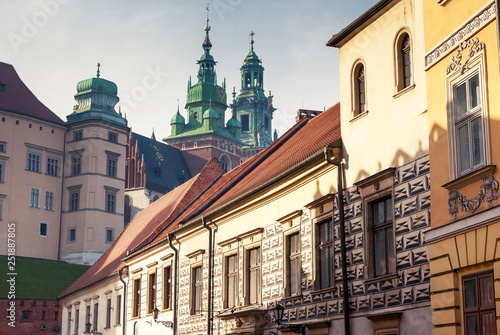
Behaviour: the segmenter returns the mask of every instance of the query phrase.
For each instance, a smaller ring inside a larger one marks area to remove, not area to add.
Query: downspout
[[[203,216],[202,221],[203,227],[209,231],[209,242],[208,253],[209,257],[208,262],[208,270],[209,274],[208,283],[208,306],[207,329],[207,335],[210,335],[212,331],[211,327],[213,302],[212,289],[212,282],[211,278],[213,278],[212,269],[213,254],[212,245],[212,230],[206,222]]]
[[[122,306],[123,315],[122,320],[123,318],[122,333],[124,335],[126,335],[126,312],[127,292],[127,285],[123,279],[122,277],[123,273],[123,271],[126,267],[119,269],[119,276],[120,280],[123,284],[123,301]]]
[[[169,245],[172,250],[174,250],[174,254],[175,254],[174,258],[175,264],[174,270],[175,286],[173,286],[174,303],[173,304],[173,334],[176,335],[177,333],[177,317],[178,301],[177,296],[178,274],[178,270],[179,266],[178,259],[179,259],[178,250],[173,246],[172,239],[175,235],[173,233],[169,233],[168,238]]]
[[[66,145],[66,137],[68,133],[71,130],[67,129],[64,134],[63,155],[61,177],[62,181],[61,182],[61,196],[60,209],[59,230],[58,245],[57,260],[60,261],[61,240],[62,220],[63,197],[64,191],[64,187],[65,175],[64,177],[65,169],[65,163],[66,153],[65,149]]]
[[[342,174],[342,141],[340,138],[328,146],[324,150],[326,160],[337,167],[338,173],[338,200],[339,222],[339,230],[341,250],[342,276],[342,280],[344,320],[344,335],[350,335],[350,322],[349,299],[349,292],[347,276],[347,265],[346,242],[345,233],[344,210]]]
[[[499,0],[495,0],[495,8],[496,16],[497,34],[497,47],[499,62],[499,66],[500,64],[500,21],[499,6],[500,2]]]

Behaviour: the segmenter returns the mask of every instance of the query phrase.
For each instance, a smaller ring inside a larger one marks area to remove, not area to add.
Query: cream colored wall
[[[342,138],[345,150],[347,187],[366,177],[392,166],[400,166],[428,153],[428,143],[426,91],[424,68],[424,46],[421,1],[403,0],[390,9],[374,22],[358,33],[339,50],[341,119]],[[415,88],[395,97],[395,40],[402,28],[409,28],[411,36],[411,48],[412,74]],[[354,63],[359,59],[363,60],[365,67],[366,99],[368,114],[353,120],[351,77]]]
[[[8,224],[15,223],[16,234],[15,238],[16,248],[16,255],[22,256],[53,259],[57,259],[57,253],[59,234],[60,211],[63,155],[63,142],[65,127],[16,114],[0,111],[0,141],[6,142],[6,153],[0,153],[0,159],[5,158],[4,182],[0,184],[0,194],[4,195],[3,200],[2,216],[0,234],[0,254],[7,254],[7,235]],[[40,173],[27,171],[27,159],[28,147],[31,143],[40,154]],[[47,175],[47,154],[59,160],[59,176],[57,177]],[[39,208],[30,208],[30,188],[40,188]],[[54,211],[44,209],[46,191],[54,192]],[[41,220],[48,222],[48,237],[41,237],[39,232]],[[20,121],[17,126],[15,120]],[[5,117],[5,122],[1,121]]]
[[[90,310],[91,314],[90,321],[93,330],[94,306],[96,302],[99,304],[99,311],[97,331],[101,332],[103,335],[122,334],[123,314],[125,310],[123,304],[123,284],[116,273],[111,276],[84,289],[62,299],[60,303],[63,307],[61,322],[61,334],[67,334],[68,324],[69,321],[68,316],[69,311],[71,311],[71,330],[70,334],[75,334],[75,310],[79,308],[79,321],[78,334],[82,334],[85,330],[86,316],[86,306],[90,305]],[[107,313],[107,298],[111,298],[111,317],[110,328],[105,329]],[[121,316],[119,321],[117,321],[117,296],[121,294]]]
[[[172,332],[172,330],[158,323],[152,322],[152,314],[147,314],[148,280],[148,274],[156,271],[156,299],[155,303],[160,311],[158,318],[159,321],[173,321],[173,309],[163,309],[162,301],[163,293],[163,268],[167,266],[171,266],[172,284],[176,284],[173,279],[174,271],[174,255],[172,251],[166,243],[160,246],[131,259],[126,262],[129,269],[129,274],[127,302],[127,334],[133,334],[134,322],[138,323],[139,333],[151,333],[155,334]],[[132,318],[132,300],[133,280],[140,276],[141,280],[141,305],[140,312],[138,317]],[[173,290],[172,292],[172,304],[173,302]]]
[[[111,244],[105,242],[105,234],[106,228],[113,228],[115,238],[124,230],[124,193],[126,134],[123,128],[108,124],[101,124],[89,122],[72,126],[67,135],[64,194],[63,195],[63,213],[61,237],[61,259],[69,262],[90,265],[94,263]],[[68,212],[70,191],[68,187],[80,185],[80,211]],[[107,177],[107,150],[119,154],[117,161],[117,178]],[[81,175],[77,176],[71,176],[71,151],[82,150]],[[105,186],[117,189],[116,196],[115,213],[109,213],[105,212],[106,198],[106,190]],[[67,243],[68,231],[71,227],[76,227],[76,243]],[[108,131],[116,132],[118,136],[117,143],[108,142]],[[82,140],[73,142],[73,131],[83,130]]]

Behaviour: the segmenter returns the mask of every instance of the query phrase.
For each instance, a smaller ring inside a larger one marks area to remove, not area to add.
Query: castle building
[[[234,114],[225,125],[225,112],[227,108],[227,100],[225,79],[221,87],[217,83],[217,77],[215,69],[216,62],[210,52],[212,46],[209,36],[210,29],[208,15],[205,29],[206,34],[202,45],[204,52],[197,63],[199,67],[196,84],[192,85],[190,77],[188,82],[186,103],[187,115],[187,120],[180,114],[179,109],[171,120],[171,135],[163,139],[167,144],[177,147],[182,150],[187,163],[190,167],[192,176],[199,173],[208,160],[212,157],[217,157],[227,172],[239,164],[244,143],[240,139],[241,125]]]

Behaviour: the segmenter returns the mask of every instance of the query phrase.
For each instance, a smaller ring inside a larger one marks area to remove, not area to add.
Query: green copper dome
[[[91,78],[84,80],[80,81],[77,85],[77,95],[86,94],[84,93],[94,92],[105,93],[111,95],[117,95],[117,84],[102,78],[98,77],[96,78]]]
[[[203,117],[205,119],[209,118],[213,118],[217,119],[218,118],[218,114],[216,110],[210,106],[209,109],[208,109],[204,112]]]
[[[229,128],[232,127],[236,127],[241,128],[241,124],[239,120],[235,118],[230,118],[227,123],[227,127]]]
[[[183,124],[185,123],[185,119],[179,112],[179,108],[178,108],[177,112],[171,120],[170,124]]]

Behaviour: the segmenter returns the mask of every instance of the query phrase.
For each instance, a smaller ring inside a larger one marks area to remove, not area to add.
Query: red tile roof
[[[66,123],[61,119],[36,98],[36,97],[23,82],[12,65],[0,62],[0,82],[6,85],[4,91],[0,91],[0,110],[2,110],[27,116],[62,125]]]
[[[61,298],[95,283],[113,274],[125,265],[123,258],[127,256],[128,252],[148,242],[161,231],[168,227],[185,208],[209,187],[225,172],[215,157],[208,162],[203,170],[199,174],[180,186],[165,195],[137,214],[106,252],[79,278],[64,291],[58,298]]]

